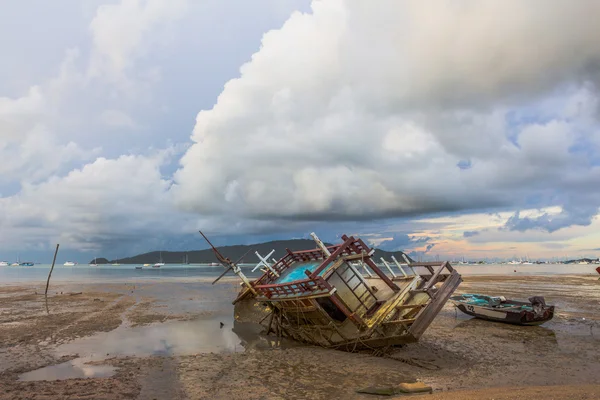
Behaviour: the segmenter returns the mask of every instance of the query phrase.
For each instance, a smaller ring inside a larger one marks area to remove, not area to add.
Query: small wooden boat
[[[466,314],[482,319],[519,325],[540,325],[552,319],[554,314],[554,306],[547,306],[543,297],[537,296],[529,298],[529,303],[511,300],[508,300],[502,296],[495,297],[476,294],[464,294],[450,297],[450,301],[452,301],[456,307]]]

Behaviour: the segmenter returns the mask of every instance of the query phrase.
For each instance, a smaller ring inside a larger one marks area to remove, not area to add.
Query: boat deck
[[[303,280],[307,278],[306,272],[307,270],[311,273],[315,271],[320,264],[321,264],[323,260],[316,260],[312,261],[302,262],[297,262],[293,264],[282,273],[280,277],[276,278],[273,284],[280,284],[287,283],[299,280]],[[319,276],[321,276],[324,271],[323,270]]]

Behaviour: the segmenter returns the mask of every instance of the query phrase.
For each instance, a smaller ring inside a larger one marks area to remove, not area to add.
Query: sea
[[[108,265],[102,265],[95,267],[84,265],[69,266],[55,265],[51,278],[52,282],[94,282],[103,283],[126,282],[159,281],[187,281],[191,280],[206,281],[211,281],[220,275],[224,270],[222,266],[173,264],[167,264],[158,268],[146,267],[135,269],[141,265],[122,264],[118,266]],[[463,276],[478,275],[597,275],[595,269],[598,264],[543,264],[521,265],[493,264],[476,265],[466,264],[453,265]],[[0,267],[0,284],[9,284],[39,282],[45,282],[51,267],[49,264],[37,264],[33,266],[6,266]],[[257,278],[262,274],[259,270],[252,272],[254,265],[241,265],[241,269],[248,278]],[[226,276],[235,277],[231,270]],[[394,268],[394,272],[400,276],[399,272]],[[387,270],[382,267],[383,272]]]

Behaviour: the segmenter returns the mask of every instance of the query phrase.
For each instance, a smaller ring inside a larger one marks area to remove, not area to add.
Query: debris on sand
[[[360,389],[356,391],[357,393],[370,394],[382,396],[392,396],[400,394],[415,394],[432,393],[433,391],[432,387],[428,386],[421,382],[416,382],[414,383],[402,383],[397,386],[372,386]]]

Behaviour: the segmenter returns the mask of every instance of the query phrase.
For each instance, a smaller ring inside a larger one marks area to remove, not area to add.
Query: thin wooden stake
[[[51,276],[55,263],[57,255],[59,248],[59,244],[57,244],[56,247],[52,264],[51,269],[49,272],[49,273],[45,290],[45,296],[47,296],[48,289]]]

